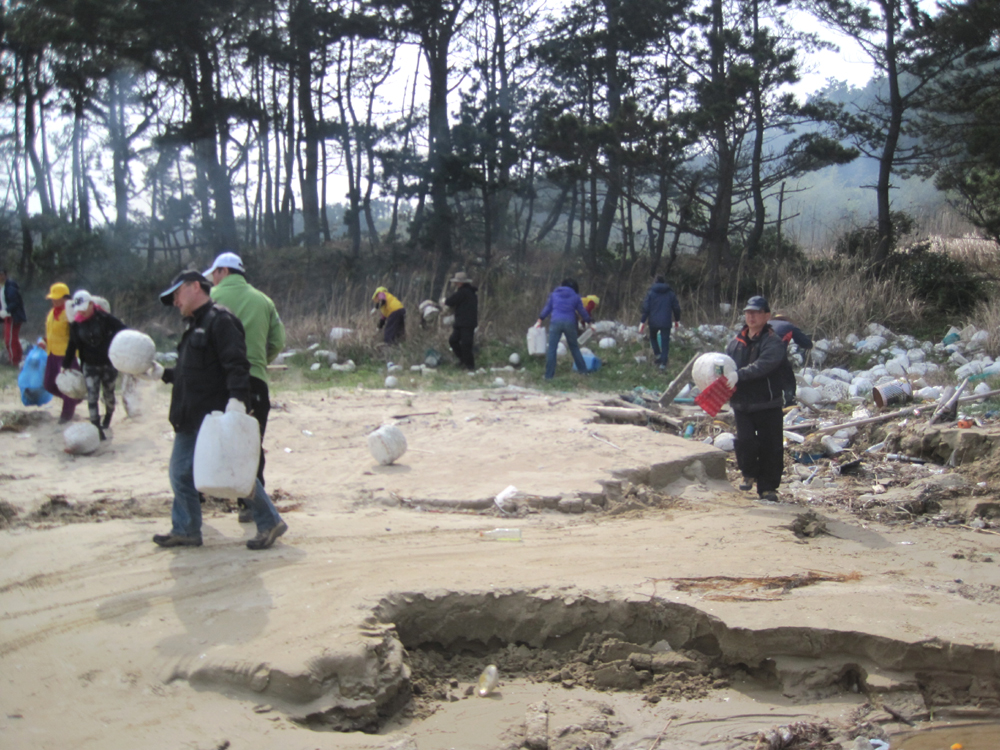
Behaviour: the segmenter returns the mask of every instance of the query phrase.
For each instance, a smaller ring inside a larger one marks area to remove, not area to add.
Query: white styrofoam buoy
[[[390,389],[398,387],[398,378],[392,375],[388,375],[385,379],[384,383],[385,387]]]
[[[382,465],[389,465],[400,458],[407,451],[407,441],[402,431],[396,425],[383,425],[368,435],[368,447],[373,457]]]
[[[247,414],[244,405],[236,399],[230,399],[225,412],[213,411],[205,417],[197,435],[193,461],[193,476],[196,489],[206,495],[216,497],[233,499],[249,497],[254,491],[257,469],[261,448],[259,423]]]
[[[339,327],[332,327],[327,338],[332,342],[338,341],[350,335],[353,331],[352,329]]]
[[[516,367],[520,365],[521,359],[518,353],[512,353],[508,359],[510,365]]]
[[[96,451],[100,444],[100,434],[98,428],[89,422],[70,425],[63,433],[65,445],[65,452],[75,455],[87,455]]]
[[[57,387],[62,393],[71,398],[81,400],[87,397],[86,381],[84,376],[81,371],[69,369],[61,372],[56,376],[55,383]]]
[[[608,349],[617,347],[617,342],[614,338],[610,337],[604,337],[599,340],[599,348],[604,349]]]
[[[692,379],[699,388],[704,390],[721,375],[728,375],[737,370],[736,365],[732,358],[725,354],[709,352],[701,355],[696,359],[692,369]]]
[[[116,334],[109,347],[108,356],[113,366],[120,372],[135,375],[141,375],[150,369],[154,364],[156,353],[156,348],[153,339],[142,332],[130,329],[125,329]]]

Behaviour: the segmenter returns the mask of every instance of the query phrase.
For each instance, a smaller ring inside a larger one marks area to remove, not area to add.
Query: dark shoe
[[[253,523],[254,521],[252,512],[250,508],[246,507],[240,507],[238,510],[238,523]]]
[[[767,491],[765,492],[759,493],[758,499],[762,502],[773,502],[777,503],[779,500],[777,493],[773,491]]]
[[[99,427],[98,426],[99,436],[101,441],[106,441],[107,437],[105,433],[103,428]]]
[[[740,491],[749,491],[753,489],[754,485],[754,480],[751,478],[743,477],[743,482],[739,486]]]
[[[202,537],[188,537],[169,534],[163,535],[154,535],[153,542],[162,547],[171,547],[184,546],[197,547],[202,546]]]
[[[259,532],[256,537],[246,542],[247,548],[253,550],[261,550],[270,548],[276,540],[286,532],[288,528],[286,523],[282,521],[266,532]]]

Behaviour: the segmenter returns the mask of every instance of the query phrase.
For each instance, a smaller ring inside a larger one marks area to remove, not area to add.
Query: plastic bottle
[[[479,677],[477,693],[481,697],[485,697],[492,693],[497,688],[499,681],[498,668],[492,664],[485,668]]]
[[[480,532],[480,537],[484,539],[498,541],[521,541],[521,530],[518,528],[497,528],[490,531],[486,531]]]

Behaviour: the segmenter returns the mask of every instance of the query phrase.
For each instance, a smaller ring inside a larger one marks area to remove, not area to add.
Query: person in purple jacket
[[[591,319],[582,302],[576,281],[570,278],[562,280],[560,285],[551,292],[545,306],[539,316],[536,327],[543,327],[545,318],[551,316],[546,359],[545,379],[550,380],[555,376],[557,348],[561,337],[565,335],[568,348],[579,372],[586,373],[587,369],[577,340],[577,314],[585,323],[590,323]]]

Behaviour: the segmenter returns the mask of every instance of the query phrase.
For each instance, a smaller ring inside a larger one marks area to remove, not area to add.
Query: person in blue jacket
[[[681,314],[678,298],[663,276],[657,275],[642,304],[639,330],[640,334],[644,332],[648,320],[650,340],[656,362],[664,370],[669,362],[671,326],[679,327]]]
[[[788,319],[784,314],[775,313],[769,322],[772,329],[785,343],[794,342],[801,350],[806,351],[812,348],[813,344],[811,337]],[[787,359],[781,367],[781,374],[785,408],[795,405],[795,399],[797,384],[791,363]]]
[[[551,316],[546,359],[545,379],[550,380],[555,376],[557,347],[562,336],[566,336],[567,346],[580,373],[587,373],[587,367],[580,350],[577,335],[577,315],[586,323],[591,323],[591,318],[584,306],[578,291],[578,286],[575,280],[567,278],[551,292],[547,301],[539,316],[536,327],[543,327],[545,318]]]

